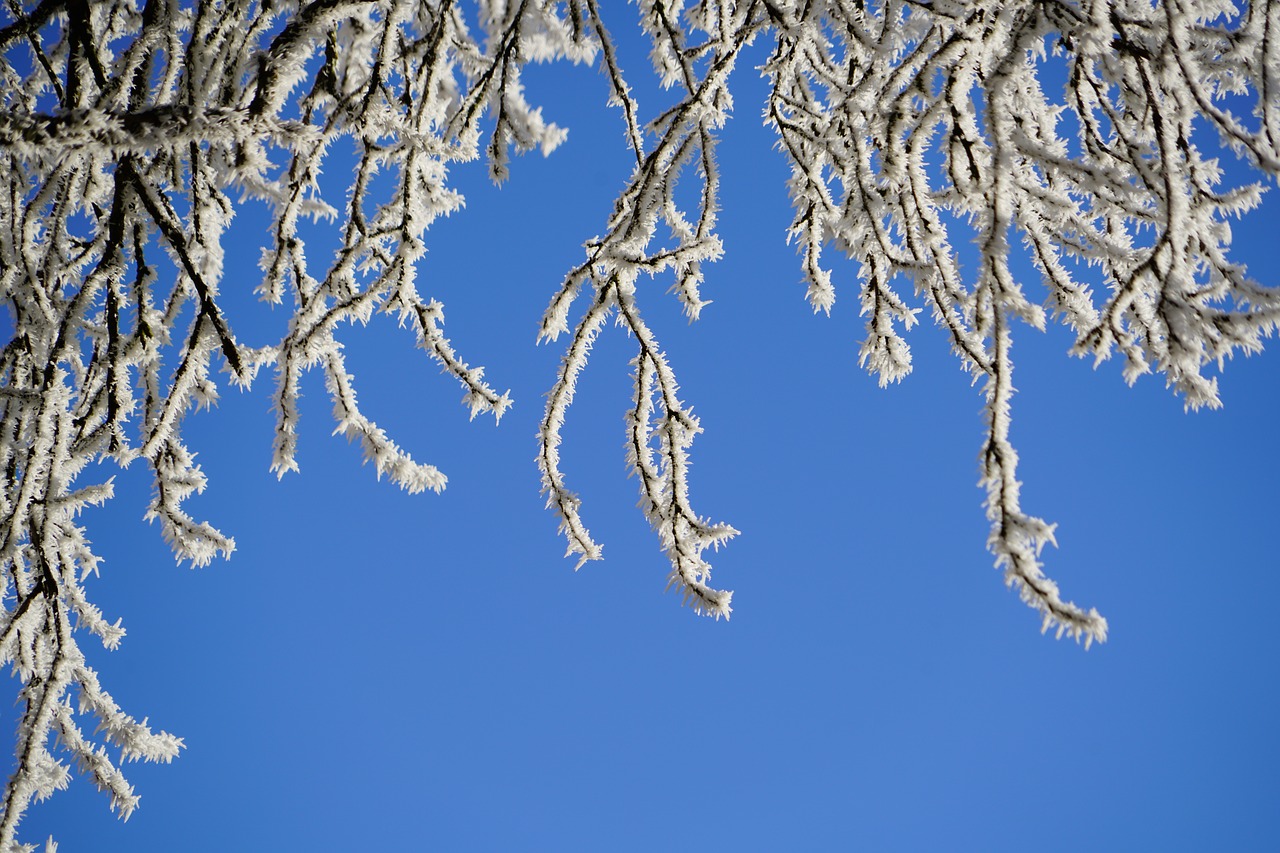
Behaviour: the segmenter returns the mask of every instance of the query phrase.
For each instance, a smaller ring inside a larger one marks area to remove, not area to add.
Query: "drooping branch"
[[[707,42],[695,50],[686,48],[686,36],[663,3],[643,3],[642,24],[653,41],[653,58],[664,85],[679,85],[685,90],[681,101],[649,124],[656,141],[648,153],[637,152],[637,168],[617,201],[605,235],[588,244],[588,259],[568,275],[543,317],[539,339],[552,340],[569,331],[568,315],[588,284],[593,300],[574,330],[556,382],[551,391],[541,429],[539,462],[549,507],[557,511],[572,554],[582,555],[578,565],[603,556],[580,515],[580,498],[568,489],[560,464],[561,428],[592,343],[611,310],[636,340],[634,408],[627,413],[628,465],[640,480],[641,504],[672,566],[669,581],[699,613],[729,617],[732,592],[709,587],[710,566],[701,555],[708,546],[717,548],[737,533],[731,526],[705,521],[690,508],[688,446],[701,429],[691,411],[680,401],[674,374],[637,305],[640,279],[670,273],[686,316],[695,320],[706,303],[700,295],[704,262],[717,259],[724,251],[714,229],[718,205],[719,178],[714,156],[716,134],[728,118],[732,103],[727,82],[741,53],[762,27],[761,8],[754,4],[700,7],[696,28],[708,34]],[[691,161],[703,185],[693,223],[689,222],[675,198],[676,182]],[[635,109],[616,59],[606,59],[612,100],[621,107],[630,133]],[[606,58],[616,56],[603,24],[598,27]],[[668,246],[653,246],[663,228],[674,242]],[[704,56],[705,70],[692,57]]]

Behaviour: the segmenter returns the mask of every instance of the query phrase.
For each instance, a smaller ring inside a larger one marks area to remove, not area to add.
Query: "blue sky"
[[[528,90],[571,135],[551,158],[523,157],[501,191],[486,185],[481,166],[455,172],[468,209],[431,229],[421,290],[444,301],[452,343],[517,402],[500,423],[468,420],[457,390],[385,317],[345,335],[365,410],[417,456],[451,476],[445,494],[407,496],[360,464],[359,450],[336,438],[319,376],[305,386],[299,475],[270,475],[269,376],[250,394],[227,390],[217,411],[192,415],[186,428],[212,485],[189,506],[238,540],[233,559],[196,571],[176,566],[157,529],[142,522],[149,486],[141,468],[117,476],[117,499],[84,518],[105,565],[90,593],[130,631],[120,651],[92,658],[120,705],[187,740],[173,766],[130,765],[142,806],[122,825],[86,780],[29,811],[20,836],[31,842],[53,832],[65,851],[470,850],[1265,850],[1280,831],[1280,643],[1274,627],[1280,565],[1274,544],[1280,388],[1275,352],[1230,363],[1221,379],[1225,409],[1188,415],[1156,376],[1126,388],[1117,365],[1069,359],[1067,330],[1017,330],[1014,423],[1026,510],[1057,522],[1059,547],[1044,556],[1066,596],[1109,617],[1110,641],[1091,650],[1047,637],[990,563],[977,469],[982,401],[931,324],[914,331],[915,374],[884,391],[856,365],[861,326],[851,266],[837,268],[838,303],[829,319],[809,311],[794,249],[787,246],[786,168],[758,120],[759,89],[742,66],[736,114],[721,146],[724,260],[709,269],[703,320],[688,326],[662,280],[640,295],[706,432],[693,447],[694,508],[743,532],[715,558],[717,584],[736,590],[731,622],[699,618],[663,590],[667,568],[625,473],[623,424],[633,344],[614,327],[601,336],[565,428],[564,465],[606,558],[575,573],[539,493],[535,433],[562,349],[534,343],[539,315],[585,239],[600,231],[628,169],[620,119],[603,111],[605,80],[590,69],[535,69]],[[1255,277],[1276,284],[1274,200],[1236,233]],[[253,288],[261,219],[245,209],[224,290]],[[279,338],[285,313],[246,301],[236,325],[241,340]]]

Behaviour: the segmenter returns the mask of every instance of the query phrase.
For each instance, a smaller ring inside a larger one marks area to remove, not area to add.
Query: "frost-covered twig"
[[[728,618],[732,593],[708,586],[711,567],[701,555],[708,546],[716,548],[737,533],[731,526],[704,520],[689,507],[689,445],[701,429],[693,412],[680,401],[674,374],[653,333],[640,314],[637,291],[642,278],[670,273],[686,316],[693,321],[707,303],[700,295],[704,262],[716,260],[724,251],[714,229],[718,205],[719,178],[714,155],[717,132],[727,120],[732,103],[727,83],[740,54],[762,26],[755,4],[702,4],[688,12],[688,28],[708,35],[703,45],[690,50],[677,8],[658,2],[642,2],[642,25],[653,43],[652,59],[664,85],[683,87],[683,98],[649,126],[657,140],[649,151],[642,153],[634,118],[636,108],[603,23],[598,25],[613,102],[621,107],[638,163],[629,183],[618,198],[605,235],[587,244],[588,259],[568,275],[543,317],[539,338],[550,341],[569,331],[568,318],[574,302],[588,290],[594,298],[576,326],[548,402],[541,429],[539,461],[548,506],[556,511],[569,542],[568,554],[581,554],[579,565],[602,556],[580,515],[580,498],[568,489],[560,464],[561,431],[578,376],[609,313],[617,309],[619,324],[635,338],[639,351],[635,359],[635,407],[626,413],[628,465],[639,479],[642,509],[653,527],[672,566],[669,581],[699,613]],[[692,223],[676,202],[675,187],[686,166],[692,162],[703,187]],[[654,247],[663,228],[673,243]]]

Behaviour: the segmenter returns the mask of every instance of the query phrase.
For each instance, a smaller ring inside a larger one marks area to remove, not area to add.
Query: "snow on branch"
[[[829,312],[837,294],[820,252],[832,243],[861,266],[861,308],[868,321],[861,362],[886,382],[899,381],[910,369],[910,351],[900,333],[914,324],[913,294],[947,333],[962,364],[985,389],[987,435],[979,461],[992,529],[987,543],[1006,579],[1055,631],[1089,643],[1106,640],[1107,623],[1099,614],[1064,601],[1038,561],[1043,545],[1053,542],[1053,526],[1020,509],[1016,452],[1010,442],[1013,320],[1041,329],[1053,314],[1076,332],[1075,354],[1103,360],[1120,351],[1130,383],[1147,371],[1161,372],[1192,408],[1219,405],[1216,381],[1204,373],[1237,351],[1254,352],[1277,325],[1280,291],[1259,286],[1228,258],[1231,220],[1258,205],[1262,182],[1226,187],[1215,155],[1199,148],[1206,129],[1274,180],[1280,97],[1266,82],[1277,58],[1274,3],[1251,3],[1241,15],[1233,4],[1216,2],[885,3],[864,11],[837,2],[766,8],[778,40],[764,72],[772,85],[767,115],[792,166],[793,236],[801,248],[811,304]],[[1013,269],[1015,236],[1040,274],[1044,303],[1033,302]],[[977,243],[976,276],[967,282],[961,270],[964,243]],[[1230,111],[1252,107],[1250,122]],[[1099,278],[1108,296],[1094,293]]]
[[[598,25],[613,104],[621,106],[638,165],[617,201],[605,235],[588,243],[586,261],[568,275],[543,316],[541,339],[569,333],[572,307],[585,293],[594,297],[576,327],[548,405],[542,433],[544,487],[576,554],[598,556],[559,467],[560,431],[577,376],[608,311],[637,340],[635,409],[627,413],[628,461],[640,481],[643,506],[673,563],[672,579],[697,600],[705,572],[696,518],[681,502],[688,489],[685,446],[697,427],[676,395],[672,372],[638,310],[644,276],[672,275],[672,288],[691,320],[701,311],[702,263],[718,258],[716,136],[733,107],[728,78],[745,46],[767,35],[773,48],[762,70],[770,85],[765,114],[793,171],[789,186],[795,213],[790,235],[800,249],[810,304],[830,313],[838,291],[822,254],[831,246],[858,263],[860,308],[867,325],[859,361],[885,384],[903,380],[913,364],[906,335],[926,308],[948,336],[960,363],[985,392],[987,433],[979,463],[991,527],[988,545],[1007,579],[1050,626],[1088,644],[1107,638],[1105,618],[1064,601],[1038,559],[1054,526],[1022,511],[1010,427],[1013,320],[1042,331],[1052,315],[1076,332],[1075,354],[1105,360],[1117,351],[1125,357],[1125,378],[1159,371],[1191,408],[1220,405],[1215,378],[1205,373],[1238,351],[1257,352],[1280,320],[1280,291],[1260,286],[1229,259],[1230,219],[1257,207],[1262,180],[1225,186],[1217,150],[1203,150],[1205,130],[1271,180],[1279,173],[1280,95],[1268,76],[1280,57],[1272,32],[1280,6],[1251,3],[1242,12],[1229,2],[968,3],[887,1],[878,4],[668,3],[640,2],[641,21],[659,83],[680,93],[677,102],[648,124],[645,140],[634,142],[637,109],[604,24]],[[701,201],[688,218],[675,199],[674,182],[692,162],[702,182]],[[1034,300],[1013,264],[1027,258],[1039,272],[1044,296]],[[660,425],[662,467],[649,444]]]
[[[556,383],[550,393],[541,430],[539,460],[549,507],[557,511],[572,554],[582,555],[579,564],[601,557],[601,547],[593,541],[579,513],[580,499],[567,488],[560,464],[561,431],[578,376],[608,314],[617,309],[619,322],[636,340],[634,408],[626,413],[628,465],[640,481],[641,506],[672,566],[668,581],[699,614],[729,617],[732,592],[708,586],[711,567],[701,555],[708,546],[717,548],[737,533],[731,526],[701,519],[689,506],[689,445],[701,429],[691,411],[679,399],[674,374],[649,325],[642,319],[636,299],[640,278],[672,273],[674,291],[690,321],[696,319],[706,303],[700,295],[704,262],[717,260],[724,250],[714,232],[719,184],[714,157],[716,133],[728,119],[732,103],[727,83],[739,56],[761,26],[753,8],[721,4],[690,28],[704,29],[709,40],[696,49],[687,47],[687,35],[663,3],[642,3],[642,26],[653,41],[652,59],[664,85],[684,88],[683,99],[648,126],[656,142],[646,153],[637,148],[637,168],[616,203],[605,235],[588,243],[588,259],[568,275],[544,315],[539,338],[550,341],[569,331],[568,318],[574,304],[588,289],[594,298],[574,330]],[[674,198],[677,181],[692,162],[703,189],[691,223]],[[606,64],[614,102],[622,106],[633,144],[634,107],[620,69],[612,58]],[[668,246],[653,245],[663,227],[674,241]],[[607,58],[615,55],[603,26],[599,27]]]
[[[560,58],[590,62],[598,48],[585,2],[483,3],[477,29],[462,3],[352,0],[177,4],[158,0],[44,0],[36,4],[7,3],[0,12],[0,291],[15,333],[0,353],[0,471],[0,661],[11,666],[22,681],[16,767],[0,802],[0,850],[18,849],[15,830],[27,806],[67,784],[66,757],[127,818],[139,801],[119,768],[125,760],[168,761],[182,748],[182,740],[139,723],[118,707],[85,664],[77,642],[84,631],[115,649],[125,630],[91,602],[85,583],[100,564],[74,518],[82,506],[110,497],[110,483],[76,483],[91,462],[144,463],[155,483],[149,510],[177,557],[199,567],[234,550],[234,540],[188,513],[187,502],[207,481],[182,435],[188,413],[217,404],[222,369],[232,384],[247,387],[264,368],[276,371],[274,471],[295,470],[300,378],[312,368],[323,372],[339,432],[358,443],[366,459],[409,491],[444,488],[445,474],[414,460],[361,410],[343,356],[339,330],[381,311],[408,325],[420,348],[463,388],[466,409],[500,418],[511,399],[459,355],[445,333],[443,306],[419,294],[417,274],[429,225],[463,205],[448,183],[449,166],[480,157],[483,130],[492,129],[485,151],[495,178],[505,173],[508,149],[552,151],[565,135],[525,97],[521,75],[527,62]],[[289,304],[289,329],[280,341],[249,346],[234,334],[238,310],[248,293],[223,291],[228,228],[241,203],[265,204],[271,218],[256,293],[269,304]],[[323,198],[319,179],[337,146],[354,147],[357,165],[343,208]],[[339,242],[311,252],[309,221],[342,220]]]

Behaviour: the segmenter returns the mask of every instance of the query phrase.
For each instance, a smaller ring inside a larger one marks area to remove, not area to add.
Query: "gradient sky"
[[[539,491],[535,435],[562,346],[534,346],[538,317],[585,240],[600,231],[629,168],[620,119],[603,111],[605,79],[590,69],[532,69],[527,88],[572,133],[556,154],[518,159],[501,191],[487,185],[480,166],[455,172],[468,209],[431,229],[421,291],[444,301],[452,343],[517,402],[501,423],[469,422],[457,388],[385,317],[345,335],[365,410],[421,460],[437,464],[452,478],[445,494],[408,496],[362,467],[358,449],[336,438],[320,376],[307,378],[297,476],[270,475],[270,377],[186,422],[211,486],[188,506],[237,539],[234,557],[197,571],[176,566],[157,529],[142,522],[150,486],[141,467],[117,475],[117,499],[83,517],[104,564],[90,595],[130,631],[119,652],[92,652],[105,686],[125,709],[185,738],[184,754],[171,766],[129,765],[142,807],[123,825],[85,779],[29,812],[19,836],[32,842],[54,833],[63,852],[345,850],[1234,850],[1272,850],[1280,828],[1280,638],[1276,633],[1279,352],[1230,362],[1221,380],[1225,409],[1189,415],[1157,376],[1126,387],[1119,366],[1069,359],[1069,331],[1016,329],[1014,427],[1026,510],[1060,524],[1045,564],[1068,598],[1109,617],[1110,640],[1090,650],[1038,634],[1039,621],[992,568],[976,460],[982,438],[981,397],[929,322],[912,333],[916,373],[886,391],[856,365],[861,328],[852,266],[837,267],[837,304],[830,319],[810,312],[787,228],[786,167],[759,120],[758,50],[739,70],[737,114],[721,145],[724,260],[708,269],[704,318],[690,327],[660,279],[640,295],[705,431],[693,447],[694,508],[743,532],[714,558],[716,584],[736,590],[730,623],[699,618],[663,590],[668,566],[638,509],[622,453],[633,343],[611,326],[598,343],[565,428],[564,465],[606,559],[574,573]],[[1238,229],[1239,256],[1262,282],[1277,284],[1275,201]],[[247,293],[255,285],[261,214],[246,207],[237,223],[225,291]],[[244,300],[236,331],[249,344],[280,337],[286,313]],[[643,56],[629,42],[623,58],[639,83]]]

